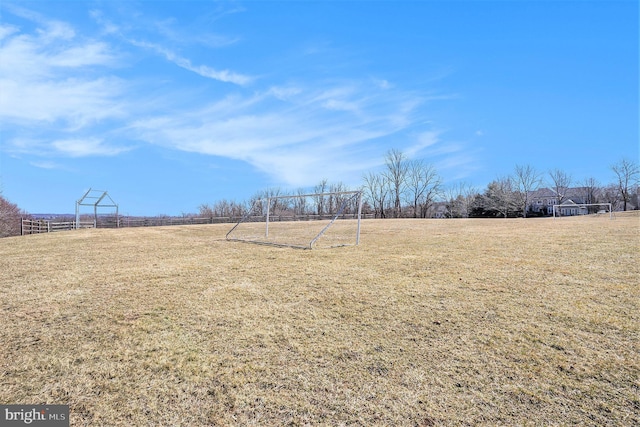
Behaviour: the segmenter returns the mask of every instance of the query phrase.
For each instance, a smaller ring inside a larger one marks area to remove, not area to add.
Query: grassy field
[[[306,251],[224,241],[229,225],[184,226],[109,230],[83,230],[0,239],[0,403],[70,404],[72,426],[343,425],[429,426],[439,425],[640,425],[640,216],[620,213],[614,221],[601,217],[511,220],[364,220],[360,246]]]

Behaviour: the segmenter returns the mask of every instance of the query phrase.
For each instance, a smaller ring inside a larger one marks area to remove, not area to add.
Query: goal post
[[[255,200],[245,214],[226,235],[227,240],[306,249],[321,247],[354,246],[359,245],[362,207],[362,191],[341,191],[320,193],[274,196]]]
[[[553,205],[553,218],[564,216],[578,216],[595,214],[596,215],[601,215],[605,214],[609,216],[609,219],[614,219],[613,212],[612,203],[584,203],[582,204],[572,203],[564,204]]]

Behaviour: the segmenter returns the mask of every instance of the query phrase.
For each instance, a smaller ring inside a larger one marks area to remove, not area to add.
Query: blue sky
[[[322,179],[358,188],[365,172],[381,170],[386,152],[392,148],[434,164],[447,186],[463,181],[482,189],[493,179],[511,173],[516,164],[530,164],[543,173],[555,168],[566,170],[577,182],[593,176],[603,184],[614,181],[609,166],[623,158],[639,160],[638,60],[638,1],[337,1],[1,1],[0,8],[0,188],[5,197],[30,213],[73,213],[75,201],[89,188],[107,190],[125,215],[178,215],[197,211],[199,205],[222,199],[241,201],[270,186],[286,189],[311,188]]]

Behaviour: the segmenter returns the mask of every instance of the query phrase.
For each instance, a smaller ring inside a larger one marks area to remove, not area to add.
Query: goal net
[[[586,204],[568,203],[566,204],[553,205],[553,218],[557,217],[591,215],[600,215],[607,216],[612,220],[614,217],[611,203],[596,203]]]
[[[361,191],[346,191],[271,197],[255,200],[250,208],[243,217],[226,235],[227,240],[308,249],[356,245],[359,244],[362,195]]]

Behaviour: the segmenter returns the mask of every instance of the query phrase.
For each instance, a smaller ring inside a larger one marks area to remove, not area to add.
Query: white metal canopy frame
[[[97,222],[98,208],[115,208],[116,223],[116,227],[119,227],[118,204],[114,202],[112,198],[109,196],[107,191],[99,190],[94,190],[90,188],[80,199],[76,201],[76,218],[75,227],[80,229],[80,206],[90,206],[94,208],[94,227],[97,227]]]
[[[357,204],[357,220],[355,240],[355,245],[359,245],[360,237],[361,216],[362,208],[362,190],[350,191],[318,193],[294,195],[276,196],[255,200],[252,206],[238,222],[233,227],[226,235],[227,241],[237,241],[275,246],[281,246],[304,249],[312,249],[316,243],[344,212],[347,206],[355,201]],[[313,237],[308,243],[302,244],[277,243],[266,241],[269,237],[269,228],[271,213],[271,202],[279,199],[314,198],[332,197],[330,196],[349,196],[343,198],[336,212],[328,214],[329,221],[317,234],[313,233]],[[266,206],[266,211],[260,216],[264,217],[264,235],[265,241],[261,240],[253,240],[241,238],[237,238],[233,236],[234,232],[243,223],[252,221],[254,217],[253,215],[255,207],[263,207]],[[350,246],[345,243],[338,246]]]

